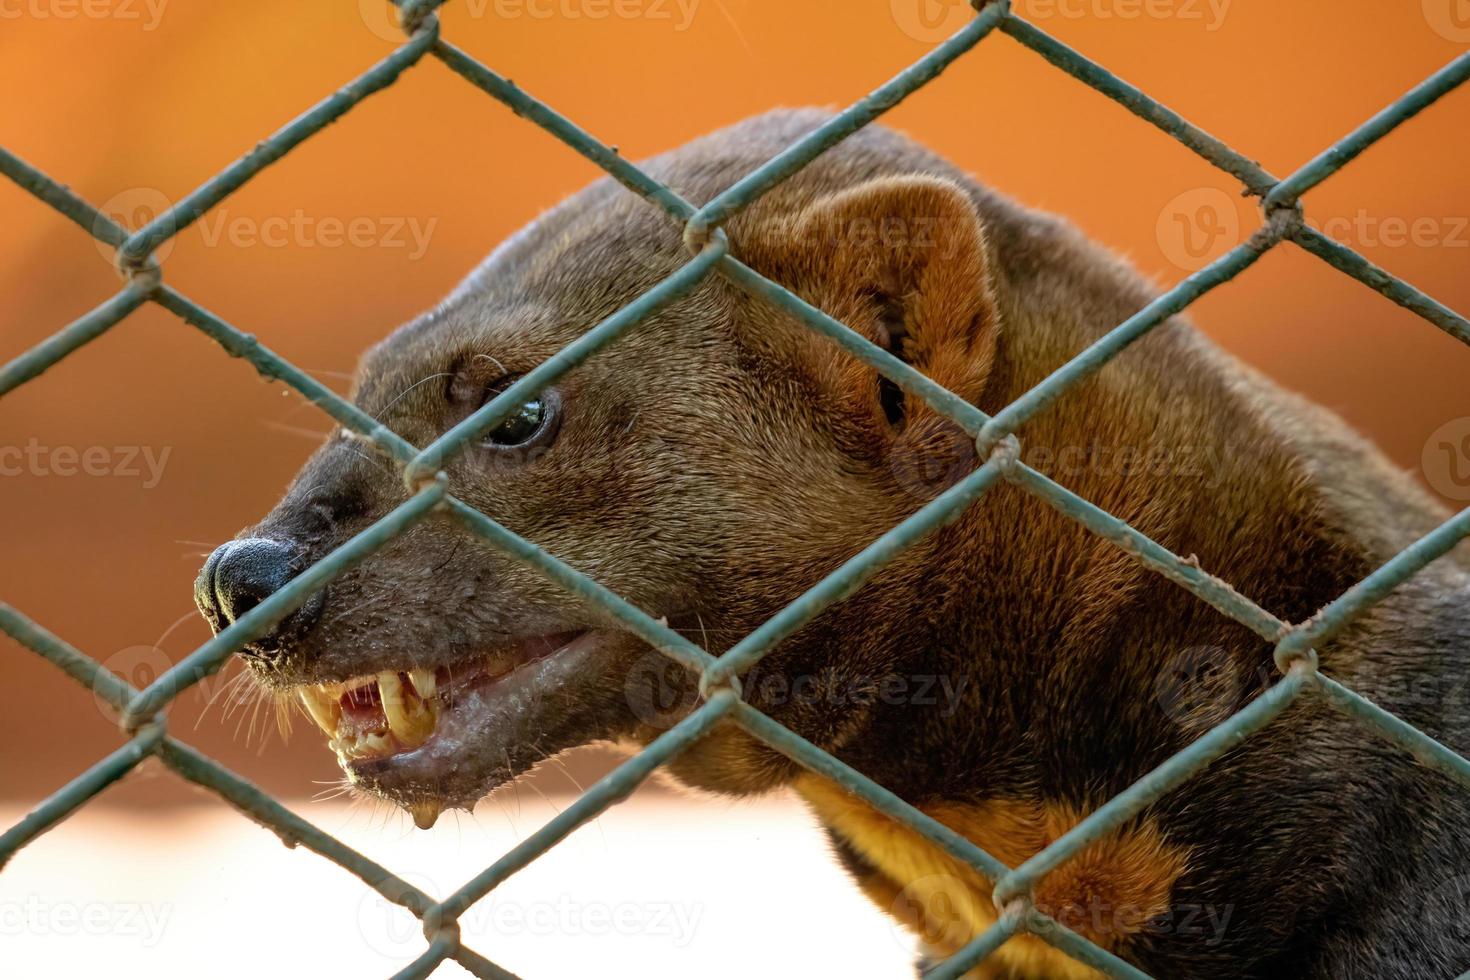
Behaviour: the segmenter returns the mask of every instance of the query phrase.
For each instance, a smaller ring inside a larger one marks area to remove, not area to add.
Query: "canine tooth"
[[[408,808],[417,828],[423,830],[428,830],[434,825],[442,809],[438,802],[424,801],[410,804]]]
[[[427,701],[435,697],[436,687],[435,672],[431,669],[421,668],[414,668],[407,673],[416,692],[423,700]]]
[[[388,705],[393,704],[401,706],[403,701],[402,681],[397,671],[386,671],[377,673],[376,677],[381,701],[386,710]]]
[[[383,710],[391,730],[401,743],[410,748],[423,743],[433,732],[437,720],[433,713],[420,699],[405,696],[401,679],[397,672],[385,672],[377,675]]]
[[[304,686],[297,689],[299,698],[308,713],[319,727],[330,736],[334,736],[341,713],[338,701],[320,688],[313,686]]]

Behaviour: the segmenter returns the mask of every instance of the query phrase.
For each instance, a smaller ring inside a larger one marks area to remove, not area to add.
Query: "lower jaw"
[[[440,709],[434,732],[423,743],[376,756],[350,757],[339,755],[339,761],[351,784],[410,810],[421,829],[431,826],[443,808],[466,808],[535,765],[545,755],[573,746],[548,744],[544,741],[567,714],[565,702],[575,698],[575,688],[586,682],[594,669],[604,635],[590,630],[504,673],[456,678],[449,689],[453,697]],[[594,740],[590,730],[581,741]]]

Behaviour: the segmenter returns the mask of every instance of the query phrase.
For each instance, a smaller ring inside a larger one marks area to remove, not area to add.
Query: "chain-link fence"
[[[922,59],[698,208],[565,118],[440,37],[435,10],[447,0],[396,0],[407,39],[394,53],[305,113],[136,232],[127,230],[46,175],[0,148],[0,172],[111,247],[127,283],[116,295],[0,369],[0,397],[34,378],[150,301],[169,310],[271,379],[282,380],[341,424],[367,437],[401,464],[411,498],[295,579],[140,691],[18,611],[0,603],[0,629],[92,689],[119,712],[126,743],[42,802],[0,838],[0,865],[150,756],[216,794],[277,834],[289,846],[304,845],[339,865],[423,921],[428,948],[396,977],[425,977],[450,957],[480,978],[513,976],[461,942],[456,918],[513,874],[633,790],[654,770],[719,723],[732,723],[911,828],[995,885],[996,923],[927,975],[935,980],[960,976],[1017,933],[1027,932],[1112,977],[1141,978],[1145,973],[1036,910],[1030,897],[1038,881],[1268,724],[1305,692],[1315,691],[1428,764],[1470,786],[1470,761],[1318,671],[1315,648],[1470,533],[1470,508],[1411,545],[1304,623],[1285,623],[1223,582],[1021,462],[1013,431],[1135,341],[1288,240],[1470,345],[1468,320],[1305,223],[1299,198],[1401,124],[1470,77],[1470,52],[1460,56],[1283,180],[1015,14],[1007,2],[976,2],[975,17]],[[842,600],[904,549],[956,516],[1000,481],[1018,484],[1273,644],[1281,678],[1239,711],[1143,777],[1014,869],[741,700],[739,675],[829,606]],[[607,614],[663,654],[700,673],[701,705],[580,797],[570,807],[447,897],[437,900],[291,812],[263,791],[169,734],[163,711],[184,691],[216,672],[235,650],[266,633],[313,593],[433,512],[450,514],[479,536]],[[163,282],[153,252],[264,169],[429,56],[592,161],[680,225],[692,257],[678,271],[574,341],[427,447],[414,447],[265,346]],[[1241,182],[1261,203],[1263,223],[1253,236],[1162,294],[994,416],[989,416],[731,255],[721,225],[783,180],[938,76],[947,66],[998,31],[1170,135]],[[974,439],[983,463],[718,657],[455,497],[438,466],[506,418],[514,408],[713,274],[785,310],[954,422]]]

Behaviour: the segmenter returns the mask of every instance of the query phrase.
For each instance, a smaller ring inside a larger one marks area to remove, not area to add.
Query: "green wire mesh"
[[[115,250],[127,283],[117,294],[0,369],[0,398],[117,325],[146,301],[158,304],[373,442],[400,463],[411,497],[139,691],[14,608],[0,603],[0,629],[92,690],[120,713],[126,744],[50,796],[0,838],[0,865],[150,756],[244,812],[291,846],[302,845],[331,860],[422,921],[428,947],[395,978],[423,978],[451,958],[477,977],[504,979],[514,976],[461,943],[457,918],[514,873],[638,787],[654,770],[719,723],[732,723],[907,825],[994,884],[995,924],[926,975],[933,980],[958,978],[1014,935],[1025,931],[1112,977],[1145,978],[1149,975],[1037,911],[1030,898],[1036,883],[1091,842],[1117,828],[1273,720],[1310,689],[1418,758],[1470,787],[1470,761],[1318,671],[1315,648],[1470,533],[1469,508],[1417,541],[1302,624],[1285,623],[1224,583],[1020,461],[1014,430],[1138,339],[1283,241],[1292,242],[1470,345],[1470,321],[1305,223],[1299,198],[1401,124],[1470,78],[1470,51],[1458,57],[1283,180],[1010,11],[1008,0],[975,0],[975,17],[930,53],[698,209],[562,116],[440,37],[435,10],[446,0],[396,0],[407,41],[392,54],[296,119],[135,233],[117,224],[62,185],[0,147],[0,172]],[[603,611],[657,650],[700,673],[701,705],[503,857],[439,901],[291,812],[261,789],[168,734],[163,712],[177,696],[220,669],[232,652],[268,631],[314,592],[434,511],[449,513],[467,529]],[[1239,711],[1131,785],[1037,854],[1014,869],[741,700],[738,677],[787,637],[877,573],[893,557],[961,512],[1001,480],[1019,485],[1273,644],[1281,678]],[[153,252],[271,164],[428,56],[438,61],[560,140],[679,223],[692,256],[679,270],[577,339],[427,447],[415,447],[263,345],[163,282]],[[1263,224],[1253,236],[1156,298],[992,418],[730,255],[721,225],[828,148],[881,116],[995,31],[1008,36],[1166,133],[1241,183],[1262,205]],[[718,658],[540,548],[457,499],[438,467],[532,396],[713,273],[787,311],[934,408],[974,438],[984,464],[893,528]]]

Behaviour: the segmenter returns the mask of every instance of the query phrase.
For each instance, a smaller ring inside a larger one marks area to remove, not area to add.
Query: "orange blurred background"
[[[42,466],[0,479],[0,598],[140,682],[206,638],[189,596],[201,555],[267,510],[326,426],[326,418],[168,314],[148,305],[102,338],[0,402],[0,445],[42,450]],[[162,250],[169,283],[341,391],[362,348],[439,298],[504,236],[598,175],[588,162],[429,58],[242,188]],[[98,0],[113,16],[89,19],[66,0],[14,0],[0,12],[0,143],[133,224],[199,183],[392,49],[388,8],[378,0],[217,4]],[[922,0],[866,4],[719,0],[455,0],[441,12],[444,36],[634,159],[774,105],[846,104],[910,63],[965,15],[961,4]],[[1016,10],[1283,176],[1445,62],[1470,39],[1427,0],[1389,16],[1371,3],[1172,0],[1029,0]],[[1021,201],[1065,214],[1165,287],[1255,228],[1255,209],[1226,175],[998,33],[886,117]],[[1417,469],[1428,436],[1469,411],[1470,352],[1438,330],[1288,244],[1194,306],[1193,319],[1220,343],[1282,382],[1344,413],[1406,467]],[[1307,197],[1309,219],[1455,309],[1470,309],[1470,90],[1453,92]],[[8,181],[0,181],[0,362],[20,353],[111,295],[119,285],[103,247]],[[33,801],[117,743],[116,731],[73,682],[4,639],[0,717],[0,759],[0,793]],[[215,681],[174,707],[173,728],[279,793],[334,775],[332,760],[316,745],[246,747],[218,706],[191,732]],[[103,448],[115,474],[65,476],[57,447]],[[118,799],[182,798],[173,780]]]
[[[325,417],[167,313],[148,305],[94,343],[0,401],[0,447],[33,447],[45,464],[0,478],[0,597],[140,685],[208,637],[190,595],[203,554],[267,510],[328,425]],[[578,155],[429,58],[253,180],[161,251],[167,282],[342,392],[362,348],[434,303],[503,237],[599,174]],[[274,130],[387,54],[395,37],[381,1],[5,0],[0,18],[0,144],[130,224],[184,195]],[[845,105],[915,60],[967,14],[959,2],[799,0],[452,0],[441,13],[445,37],[635,160],[771,106]],[[1017,0],[1014,9],[1283,177],[1464,49],[1470,30],[1452,0],[1383,5],[1362,0]],[[1256,210],[1227,175],[999,33],[885,118],[1020,201],[1064,214],[1166,287],[1255,228]],[[1415,472],[1431,433],[1470,414],[1470,352],[1445,334],[1288,244],[1192,307],[1192,319],[1215,340],[1282,383],[1338,410]],[[1309,220],[1453,308],[1470,311],[1470,89],[1453,92],[1305,198]],[[0,363],[16,356],[110,296],[120,286],[104,247],[17,187],[0,179]],[[88,694],[28,650],[0,638],[0,796],[24,810],[119,744],[117,730]],[[338,772],[317,738],[247,740],[212,679],[172,708],[171,730],[277,794],[305,797]],[[176,778],[144,771],[106,793],[108,803],[151,807],[199,799]],[[112,461],[108,475],[62,475],[67,447]],[[585,782],[605,761],[574,762],[571,778]],[[1430,478],[1449,504],[1465,489]]]

